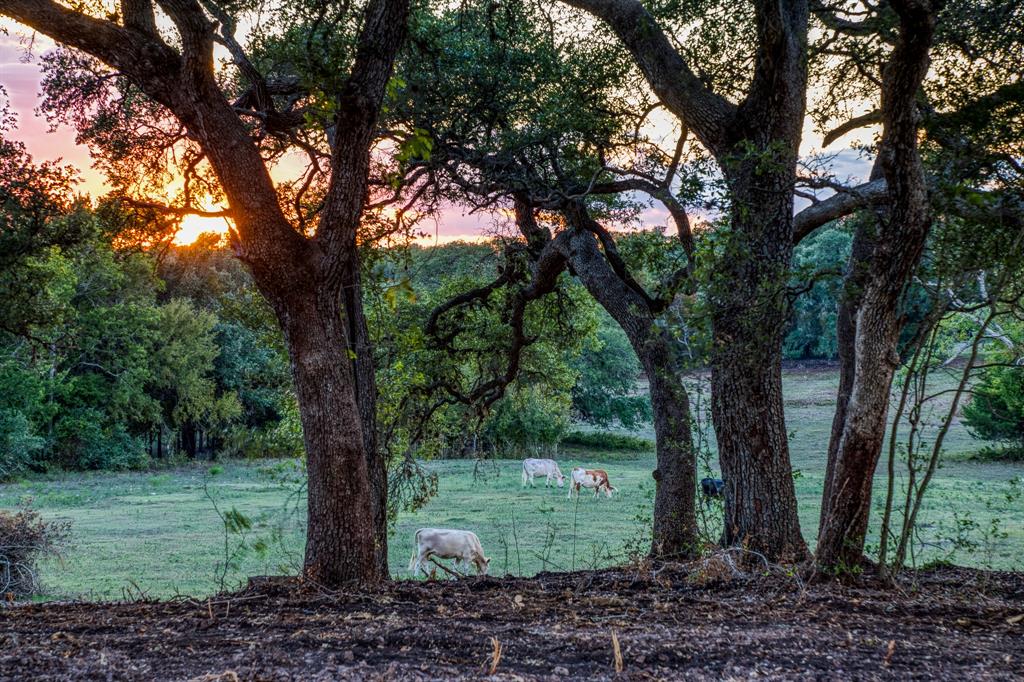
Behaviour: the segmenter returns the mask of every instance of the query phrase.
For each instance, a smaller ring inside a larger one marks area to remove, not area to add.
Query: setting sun
[[[227,234],[229,224],[227,218],[214,218],[195,215],[190,215],[183,217],[180,228],[173,240],[176,245],[190,245],[203,233]]]

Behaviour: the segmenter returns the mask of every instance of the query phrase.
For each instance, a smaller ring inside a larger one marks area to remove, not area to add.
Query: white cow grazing
[[[416,575],[422,570],[426,575],[425,563],[432,557],[454,559],[454,566],[459,568],[460,562],[467,568],[471,562],[476,568],[478,574],[487,575],[490,559],[485,557],[479,537],[472,531],[447,529],[421,528],[414,535],[415,543],[417,548],[408,567]]]
[[[579,497],[581,487],[593,489],[595,498],[598,497],[603,488],[608,498],[612,498],[612,492],[617,489],[612,487],[609,482],[607,472],[602,469],[588,470],[581,467],[575,467],[571,473],[571,482],[568,497],[572,497],[573,489]]]
[[[563,487],[565,479],[556,462],[551,459],[544,459],[528,458],[523,461],[522,480],[522,485],[525,486],[528,482],[532,488],[534,481],[534,476],[545,475],[545,487],[549,487],[553,478],[555,479],[558,487]]]

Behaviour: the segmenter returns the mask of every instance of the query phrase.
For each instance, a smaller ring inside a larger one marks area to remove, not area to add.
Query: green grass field
[[[246,540],[249,546],[265,544],[265,552],[249,550],[234,558],[224,576],[225,587],[235,587],[248,575],[293,572],[301,561],[302,543],[301,514],[295,514],[295,484],[277,474],[279,462],[217,464],[216,474],[202,466],[146,473],[104,474],[68,474],[0,486],[0,508],[13,508],[27,497],[48,518],[71,519],[73,544],[61,562],[49,561],[43,567],[48,598],[118,599],[127,594],[167,597],[177,594],[205,595],[218,590],[225,553],[234,554],[242,537],[226,534],[210,498],[224,511],[235,508],[254,522]],[[534,574],[539,571],[594,567],[627,560],[631,552],[645,548],[653,491],[653,454],[633,456],[568,450],[559,459],[564,472],[577,464],[606,468],[619,492],[614,498],[566,500],[566,489],[521,489],[519,461],[435,461],[428,465],[439,476],[439,494],[415,514],[401,513],[390,541],[391,572],[398,577],[407,577],[414,530],[424,526],[469,528],[478,533],[491,560],[492,573]],[[947,444],[948,455],[935,480],[921,515],[922,562],[948,556],[958,533],[969,541],[952,556],[957,563],[998,568],[1024,569],[1024,502],[1006,499],[1012,477],[1024,475],[1024,466],[972,461],[962,455],[980,446],[957,424]],[[786,375],[787,414],[792,434],[792,455],[803,530],[809,540],[815,535],[835,379],[834,372],[792,371]],[[873,524],[878,525],[885,479],[878,476]]]

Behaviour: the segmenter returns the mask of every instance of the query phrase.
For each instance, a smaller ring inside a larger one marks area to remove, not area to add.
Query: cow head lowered
[[[424,528],[416,531],[414,538],[416,549],[408,568],[416,574],[425,569],[426,562],[435,558],[454,559],[454,566],[473,564],[480,575],[486,575],[489,568],[490,558],[485,556],[478,536],[471,531],[451,529]]]

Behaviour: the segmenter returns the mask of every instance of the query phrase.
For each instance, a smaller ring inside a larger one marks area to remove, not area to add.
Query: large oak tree
[[[97,16],[48,0],[2,0],[0,13],[74,50],[99,60],[157,106],[157,112],[181,124],[180,143],[197,149],[190,166],[207,165],[229,208],[236,254],[250,267],[256,283],[275,311],[287,343],[308,455],[308,530],[304,575],[322,585],[386,578],[386,473],[374,440],[374,374],[362,306],[357,233],[367,201],[372,145],[396,54],[405,36],[409,0],[371,0],[365,4],[315,2],[282,6],[277,12],[291,11],[289,31],[303,26],[306,63],[321,64],[298,77],[284,70],[269,75],[256,66],[235,37],[236,17],[229,12],[232,5],[192,0],[122,0],[115,16]],[[300,186],[321,185],[315,210],[304,212],[302,203],[273,183],[261,145],[270,140],[308,150],[311,146],[299,131],[315,126],[325,147],[309,154],[317,173]],[[233,79],[218,72],[213,47],[225,46],[239,74]],[[325,68],[322,51],[333,61]],[[325,45],[343,46],[327,52]],[[297,211],[283,210],[294,203]]]
[[[803,558],[807,549],[800,532],[783,407],[781,379],[781,349],[786,317],[786,281],[794,244],[794,184],[806,102],[808,8],[806,0],[753,1],[750,78],[735,102],[713,90],[674,45],[665,29],[639,0],[568,0],[567,4],[585,10],[606,24],[617,36],[661,102],[715,159],[728,190],[728,221],[719,230],[713,276],[706,286],[712,326],[712,412],[725,487],[725,542],[741,543],[772,558]]]
[[[1019,234],[1022,215],[1020,193],[1023,172],[1018,161],[1022,139],[1019,114],[1024,103],[1021,54],[1024,9],[1014,2],[890,2],[886,5],[814,3],[814,12],[823,25],[830,48],[822,57],[831,66],[817,77],[825,93],[812,115],[829,130],[824,139],[826,146],[845,133],[870,125],[881,124],[872,183],[886,188],[885,199],[858,221],[837,322],[840,363],[840,386],[830,442],[816,557],[820,571],[852,570],[861,564],[871,507],[872,480],[882,446],[894,373],[900,363],[900,335],[907,323],[905,296],[929,244],[932,223],[937,220],[1006,235]],[[878,105],[867,113],[844,119],[837,103],[847,97]],[[948,240],[938,248],[951,249]]]

